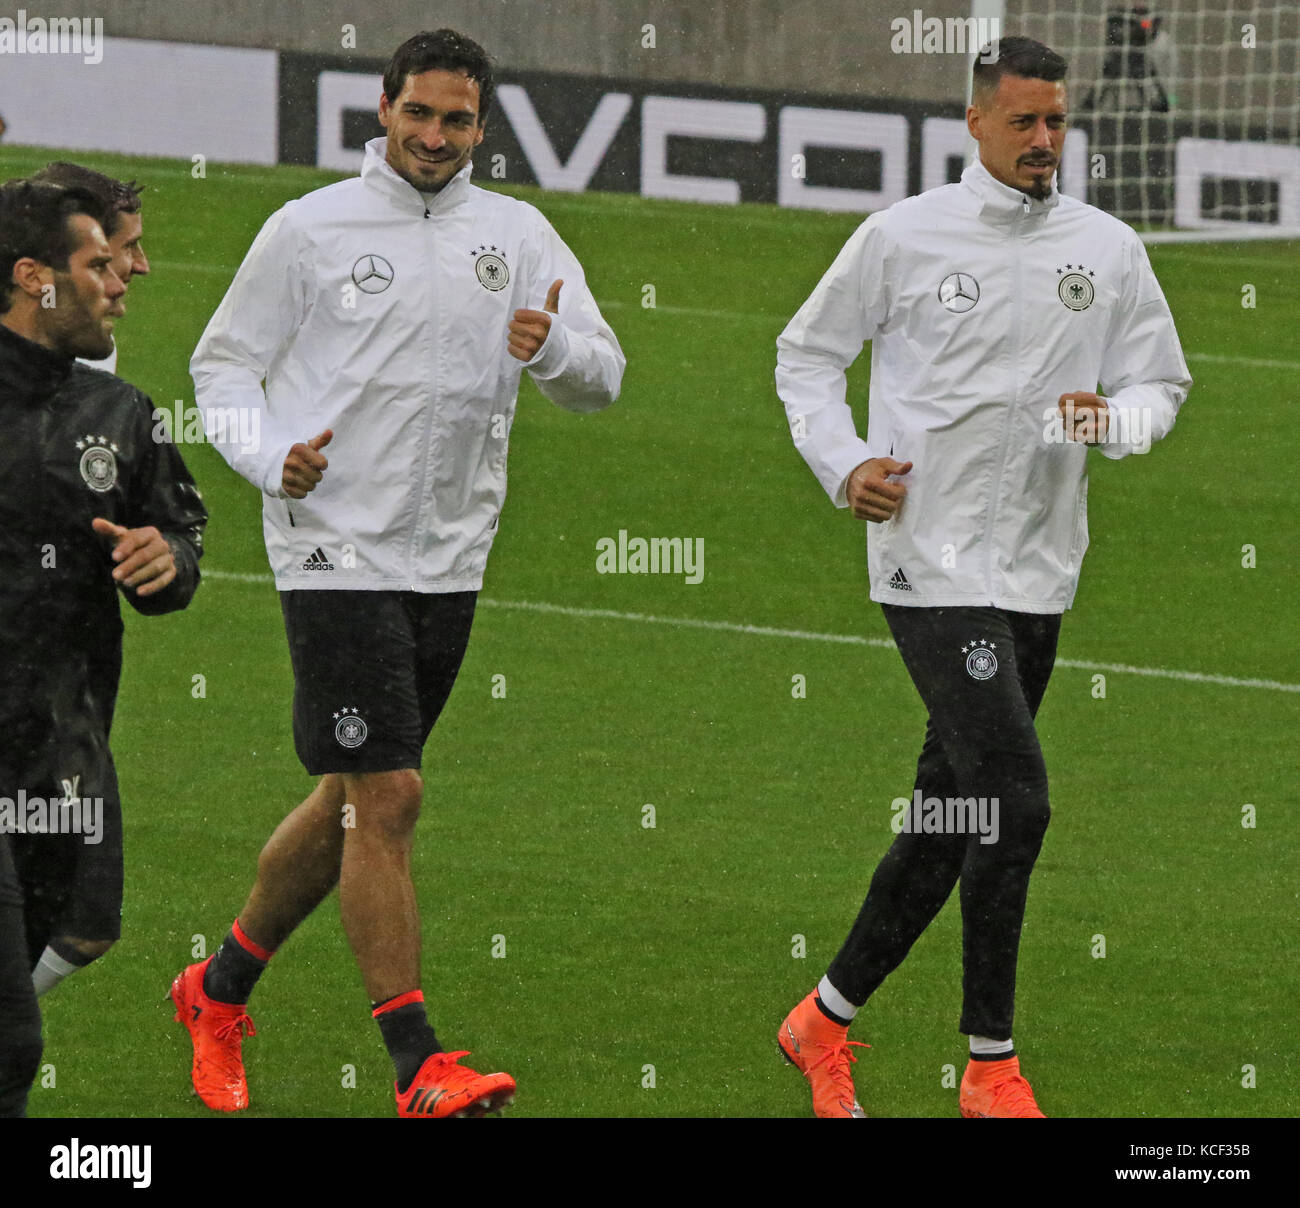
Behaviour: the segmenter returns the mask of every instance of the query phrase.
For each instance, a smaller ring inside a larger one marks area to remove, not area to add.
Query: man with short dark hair
[[[125,287],[135,275],[147,275],[150,267],[141,245],[142,225],[139,185],[123,182],[77,164],[56,160],[30,177],[31,182],[62,187],[93,198],[97,205],[98,217],[111,253],[111,269]],[[69,976],[104,956],[114,943],[112,939],[91,939],[72,933],[69,926],[56,925],[36,960],[32,975],[38,998],[43,996]],[[77,883],[68,894],[64,910],[70,919],[86,916],[86,905],[80,900],[94,893],[97,885],[116,881],[111,869],[121,867],[120,845],[100,843],[79,848],[76,872]],[[116,371],[117,349],[115,340],[107,358],[78,357],[85,365],[111,373]],[[103,874],[97,866],[101,860],[107,862],[109,871]]]
[[[192,1082],[208,1107],[235,1112],[249,1105],[242,1051],[247,999],[271,955],[337,884],[342,922],[394,1067],[397,1114],[408,1118],[480,1115],[509,1103],[516,1087],[508,1073],[480,1075],[444,1051],[426,1016],[421,985],[418,909],[408,863],[423,792],[421,752],[455,682],[505,493],[506,444],[523,368],[551,400],[573,411],[598,411],[618,395],[625,358],[585,284],[581,266],[541,214],[528,204],[471,186],[470,170],[492,94],[491,64],[480,46],[452,30],[414,36],[397,50],[385,76],[378,116],[388,135],[368,143],[362,175],[292,201],[266,222],[190,363],[204,419],[252,410],[260,417],[261,448],[214,440],[232,466],[263,491],[264,534],[281,599],[295,677],[294,732],[299,759],[319,783],[283,822],[261,852],[256,883],[217,954],[177,976],[171,992],[194,1044]]]
[[[143,231],[141,187],[136,181],[124,182],[78,164],[56,160],[30,177],[34,181],[81,189],[95,197],[103,215],[103,230],[113,256],[112,269],[123,283],[129,287],[132,277],[148,275],[150,266],[142,246]],[[92,367],[116,373],[117,349],[115,344],[108,357],[85,361]]]
[[[0,187],[0,482],[0,728],[6,739],[0,750],[0,1065],[0,1115],[21,1115],[41,1044],[31,968],[52,935],[68,934],[108,946],[120,935],[122,864],[120,805],[109,739],[121,664],[119,590],[140,613],[157,615],[187,606],[197,586],[204,510],[192,480],[172,444],[154,439],[154,406],[136,387],[76,362],[109,353],[125,287],[114,272],[96,198],[81,190],[13,180]],[[87,845],[105,845],[86,876],[82,867]]]
[[[836,504],[867,521],[871,588],[930,716],[912,797],[893,799],[895,840],[877,868],[856,923],[819,985],[789,1015],[779,1030],[780,1049],[809,1079],[817,1116],[862,1116],[851,1076],[848,1025],[936,915],[959,880],[963,926],[963,1031],[971,1047],[958,1105],[965,1117],[1041,1117],[1011,1041],[1016,965],[1028,883],[1049,819],[1048,780],[1034,722],[1054,661],[1062,613],[1072,604],[1086,543],[1087,443],[1113,459],[1144,451],[1169,431],[1191,384],[1171,316],[1140,240],[1130,227],[1054,188],[1066,127],[1065,61],[1040,42],[1002,38],[996,61],[976,61],[967,125],[980,150],[960,181],[900,202],[863,223],[778,341],[777,385],[799,450]],[[861,441],[847,405],[845,371],[869,339],[873,344],[868,435]]]

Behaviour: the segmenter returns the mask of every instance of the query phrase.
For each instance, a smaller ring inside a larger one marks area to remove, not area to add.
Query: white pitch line
[[[201,576],[202,580],[224,581],[248,584],[265,584],[270,585],[275,582],[272,575],[265,573],[231,572],[206,568],[200,565]]]
[[[1257,358],[1242,356],[1205,353],[1185,353],[1186,360],[1217,363],[1245,365],[1251,367],[1293,370],[1300,369],[1300,361]]]
[[[597,300],[598,307],[602,310],[643,309],[649,312],[683,317],[713,319],[733,322],[740,321],[765,324],[787,324],[791,316],[779,316],[770,314],[741,312],[725,309],[657,305],[643,308],[639,302],[616,299]]]
[[[668,617],[606,609],[583,608],[530,601],[503,601],[480,597],[478,603],[482,606],[588,619],[611,620],[705,630],[886,649],[895,649],[893,640],[854,635],[833,634],[695,618]],[[1055,665],[1066,668],[1127,674],[1233,687],[1251,688],[1298,693],[1300,685],[1263,679],[1242,678],[1173,669],[1143,667],[1125,664],[1058,658]],[[270,574],[231,572],[205,569],[202,576],[208,580],[271,585],[274,581]]]

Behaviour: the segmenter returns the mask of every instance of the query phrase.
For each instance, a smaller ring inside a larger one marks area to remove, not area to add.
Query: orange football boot
[[[812,1089],[814,1114],[820,1118],[865,1118],[866,1114],[857,1100],[849,1065],[857,1060],[850,1047],[871,1047],[847,1039],[848,1028],[830,1021],[817,1007],[814,994],[810,993],[788,1015],[778,1031],[778,1043],[783,1056],[804,1074]]]
[[[210,999],[203,991],[204,975],[212,957],[204,962],[188,966],[173,981],[170,996],[177,1008],[174,1018],[187,1028],[193,1044],[192,1082],[195,1091],[207,1106],[217,1111],[232,1112],[246,1109],[249,1103],[248,1088],[242,1060],[242,1035],[257,1035],[244,1004],[227,1004]]]
[[[514,1101],[516,1084],[513,1078],[502,1072],[484,1075],[459,1064],[459,1058],[469,1055],[468,1051],[434,1053],[425,1061],[405,1092],[395,1089],[398,1117],[406,1118],[480,1117],[509,1105]]]
[[[1045,1118],[1038,1106],[1029,1083],[1020,1073],[1019,1057],[1012,1057],[998,1061],[970,1061],[962,1080],[959,1100],[961,1116],[968,1118]]]

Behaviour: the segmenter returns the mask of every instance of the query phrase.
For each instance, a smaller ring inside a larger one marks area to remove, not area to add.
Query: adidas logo
[[[304,562],[301,567],[305,571],[335,571],[335,564],[328,560],[321,547],[317,547]]]
[[[898,568],[891,577],[888,582],[888,586],[893,589],[908,591],[913,591],[912,586],[907,579],[902,569]]]
[[[438,1103],[448,1092],[446,1088],[421,1088],[411,1101],[407,1110],[413,1114],[432,1114]]]

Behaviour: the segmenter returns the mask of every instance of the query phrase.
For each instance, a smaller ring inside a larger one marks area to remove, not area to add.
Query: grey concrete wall
[[[481,42],[501,65],[518,70],[547,70],[665,81],[704,81],[805,92],[952,102],[965,98],[966,60],[956,55],[897,55],[890,51],[891,22],[920,8],[926,17],[968,17],[970,0],[632,0],[321,0],[218,0],[95,0],[86,10],[104,18],[106,34],[341,54],[343,25],[355,25],[357,55],[385,59],[402,40],[421,29],[450,24]],[[1282,0],[1142,0],[1164,19],[1179,49],[1178,96],[1182,106],[1234,107],[1280,115],[1281,137],[1296,124],[1300,5]],[[1067,51],[1079,97],[1101,67],[1105,10],[1120,0],[1006,0],[1005,33],[1026,33]],[[1257,22],[1259,46],[1247,59],[1237,45],[1242,23]],[[1241,72],[1263,66],[1272,78],[1249,86]],[[642,26],[654,24],[656,48],[642,48]],[[74,12],[79,5],[61,0],[51,10]]]
[[[558,0],[387,0],[375,4],[354,0],[225,0],[215,5],[188,0],[94,0],[93,13],[104,17],[106,34],[343,54],[341,29],[347,23],[356,27],[356,54],[385,59],[403,39],[422,29],[451,25],[479,41],[501,65],[518,70],[546,70],[669,81],[714,81],[728,85],[787,89],[791,91],[936,100],[964,98],[964,62],[956,56],[900,56],[890,53],[890,21],[920,5],[928,16],[969,16],[969,4],[962,0],[912,4],[910,0]],[[655,25],[655,49],[642,48],[642,26]]]

